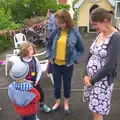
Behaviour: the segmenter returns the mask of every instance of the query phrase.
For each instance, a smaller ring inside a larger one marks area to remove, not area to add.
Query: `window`
[[[100,2],[102,0],[87,0],[90,2]]]
[[[115,18],[120,19],[120,1],[116,1],[115,10]]]

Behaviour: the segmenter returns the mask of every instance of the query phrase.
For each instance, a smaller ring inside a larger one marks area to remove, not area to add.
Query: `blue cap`
[[[12,79],[16,80],[17,79],[22,79],[26,77],[28,73],[29,69],[29,68],[28,64],[23,62],[21,62],[17,63],[13,64],[13,65],[9,73]]]

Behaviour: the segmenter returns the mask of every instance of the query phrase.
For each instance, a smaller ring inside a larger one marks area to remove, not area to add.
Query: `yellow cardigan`
[[[66,51],[67,37],[67,32],[69,31],[65,30],[61,30],[61,35],[57,43],[56,53],[55,62],[56,64],[61,65],[65,65],[66,63],[66,57],[65,59],[66,55]]]

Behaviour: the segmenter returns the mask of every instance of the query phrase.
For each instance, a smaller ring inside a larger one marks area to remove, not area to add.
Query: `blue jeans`
[[[47,32],[47,40],[49,38],[53,30],[54,29],[48,29]]]
[[[63,79],[64,91],[64,96],[66,99],[70,98],[71,90],[71,82],[73,71],[73,65],[69,66],[63,65],[60,66],[56,64],[52,64],[52,71],[54,82],[54,94],[56,99],[60,99],[61,95],[61,83]]]
[[[36,114],[32,114],[34,115],[24,116],[19,117],[22,118],[19,120],[36,120],[35,117]]]

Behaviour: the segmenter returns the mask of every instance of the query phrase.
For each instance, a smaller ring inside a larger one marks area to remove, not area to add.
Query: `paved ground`
[[[67,116],[63,114],[63,97],[62,99],[62,103],[60,108],[59,111],[54,114],[49,113],[47,114],[40,111],[38,113],[41,119],[42,120],[92,120],[92,117],[86,103],[83,103],[82,98],[83,91],[82,90],[83,86],[82,75],[84,63],[88,53],[89,47],[91,43],[94,38],[93,35],[86,35],[82,38],[84,38],[85,52],[84,56],[80,59],[79,64],[75,65],[75,68],[72,83],[72,93],[70,101],[71,114]],[[8,75],[7,78],[4,74],[4,66],[0,66],[0,107],[2,108],[0,111],[0,120],[19,120],[19,116],[13,111],[13,108],[7,95],[7,86],[12,82]],[[114,89],[111,105],[111,111],[109,116],[105,117],[105,120],[120,120],[120,82],[119,80],[120,76],[118,73],[118,76],[115,81],[115,91]],[[53,86],[49,78],[44,74],[43,73],[41,80],[41,85],[44,89],[45,95],[45,100],[47,104],[51,107],[54,103],[53,90]],[[13,51],[8,51],[3,54],[0,55],[2,60],[3,59],[5,58],[5,54],[11,53]],[[40,51],[44,50],[42,49],[40,49]],[[118,70],[119,71],[120,71],[119,67]],[[43,55],[42,60],[44,57]],[[38,52],[39,50],[39,49],[37,50]],[[9,67],[10,69],[10,66]]]

